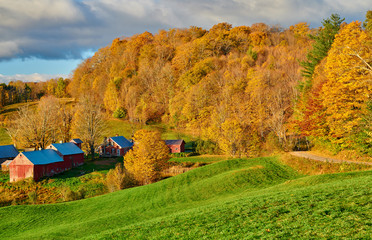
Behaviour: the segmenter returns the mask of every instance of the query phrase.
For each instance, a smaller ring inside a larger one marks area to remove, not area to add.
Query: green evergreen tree
[[[66,83],[63,78],[59,78],[57,82],[57,86],[55,92],[56,96],[60,98],[65,97],[66,95],[66,87],[67,87]]]
[[[310,38],[314,40],[313,47],[307,54],[307,60],[300,63],[300,65],[304,68],[301,75],[307,79],[301,86],[302,90],[310,89],[311,85],[311,81],[316,66],[322,59],[326,57],[329,49],[330,49],[336,34],[338,33],[341,23],[345,20],[340,18],[339,14],[332,14],[331,17],[326,19],[322,21],[323,28],[315,35],[310,35]]]
[[[24,92],[24,97],[26,103],[29,99],[30,99],[32,90],[26,83],[25,85]]]
[[[370,10],[368,11],[367,11],[366,15],[366,19],[363,24],[363,26],[366,30],[368,32],[371,34],[372,34],[372,11]]]

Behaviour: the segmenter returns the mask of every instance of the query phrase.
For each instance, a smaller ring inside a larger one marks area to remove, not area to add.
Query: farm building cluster
[[[36,182],[43,177],[48,177],[65,171],[84,164],[84,153],[81,148],[83,143],[80,139],[76,138],[67,143],[55,143],[51,144],[45,149],[37,151],[21,152],[21,153],[12,145],[0,146],[0,159],[1,169],[4,171],[9,171],[10,182],[18,181],[27,178],[33,178]],[[103,143],[98,147],[98,151],[101,157],[113,157],[124,156],[134,145],[133,141],[129,140],[122,136],[118,136],[105,138]],[[185,148],[185,142],[182,140],[164,140],[169,149],[170,153],[184,152]]]
[[[110,157],[123,156],[132,148],[134,144],[132,140],[129,140],[122,136],[118,136],[106,138],[104,139],[104,143],[98,147],[98,151],[101,157]],[[165,142],[169,149],[170,153],[177,153],[184,152],[185,150],[185,141],[181,139],[182,140],[165,140]]]
[[[79,146],[72,141],[67,143],[56,143],[49,145],[46,149],[37,151],[23,152],[17,154],[12,161],[8,164],[8,168],[9,172],[10,182],[18,181],[27,178],[32,178],[36,181],[43,177],[48,176],[52,176],[70,169],[74,167],[82,165],[84,162],[84,153]]]

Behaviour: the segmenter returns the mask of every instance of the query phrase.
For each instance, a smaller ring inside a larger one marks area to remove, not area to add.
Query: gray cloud
[[[160,29],[166,29],[176,27],[188,27],[192,25],[208,28],[219,22],[228,22],[234,25],[249,25],[259,22],[264,22],[270,24],[280,24],[285,27],[304,21],[308,22],[314,27],[319,26],[322,19],[329,17],[331,13],[338,13],[348,21],[355,20],[363,20],[366,12],[372,5],[372,0],[315,0],[311,1],[301,0],[203,0],[102,0],[1,0],[0,5],[0,60],[15,58],[27,58],[34,57],[48,59],[76,59],[81,58],[81,53],[88,49],[97,49],[110,43],[115,37],[128,36],[146,31],[155,33]]]

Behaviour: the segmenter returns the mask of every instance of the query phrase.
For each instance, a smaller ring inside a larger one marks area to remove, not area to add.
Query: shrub
[[[184,167],[188,167],[187,168],[194,166],[195,163],[193,162],[183,162],[180,164]]]
[[[179,152],[181,153],[172,153],[173,158],[174,157],[178,157],[176,158],[181,157],[185,157],[188,155],[184,152]]]
[[[75,195],[76,197],[75,201],[76,200],[81,199],[84,199],[86,195],[86,191],[84,187],[80,187],[77,191]]]
[[[68,187],[64,187],[61,189],[61,193],[64,201],[72,201],[81,199],[85,198],[85,194],[86,192],[84,188],[83,187],[79,188],[76,192],[70,189],[72,188]]]
[[[68,187],[65,187],[61,189],[61,191],[62,197],[64,201],[70,201],[74,200],[74,195],[72,190]]]
[[[126,110],[124,108],[120,107],[116,109],[113,113],[113,117],[118,118],[125,118],[126,116]]]
[[[37,192],[35,191],[31,191],[33,192],[29,192],[28,195],[30,203],[35,204],[37,201]]]
[[[197,153],[202,154],[219,154],[219,149],[216,143],[213,142],[209,140],[204,140],[198,139],[200,140],[197,140],[195,144],[196,144],[196,149],[195,149]]]
[[[128,171],[124,168],[122,163],[117,163],[115,169],[111,169],[107,174],[106,179],[106,185],[110,193],[111,192],[112,192],[127,188],[133,185],[133,180]]]

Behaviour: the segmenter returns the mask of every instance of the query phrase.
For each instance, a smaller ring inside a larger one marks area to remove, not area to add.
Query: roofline
[[[128,141],[130,141],[123,136],[115,136],[113,137],[109,137],[109,139],[110,139],[116,143],[120,148],[125,148],[127,147],[123,147],[118,144],[113,138],[116,137],[122,137]]]

